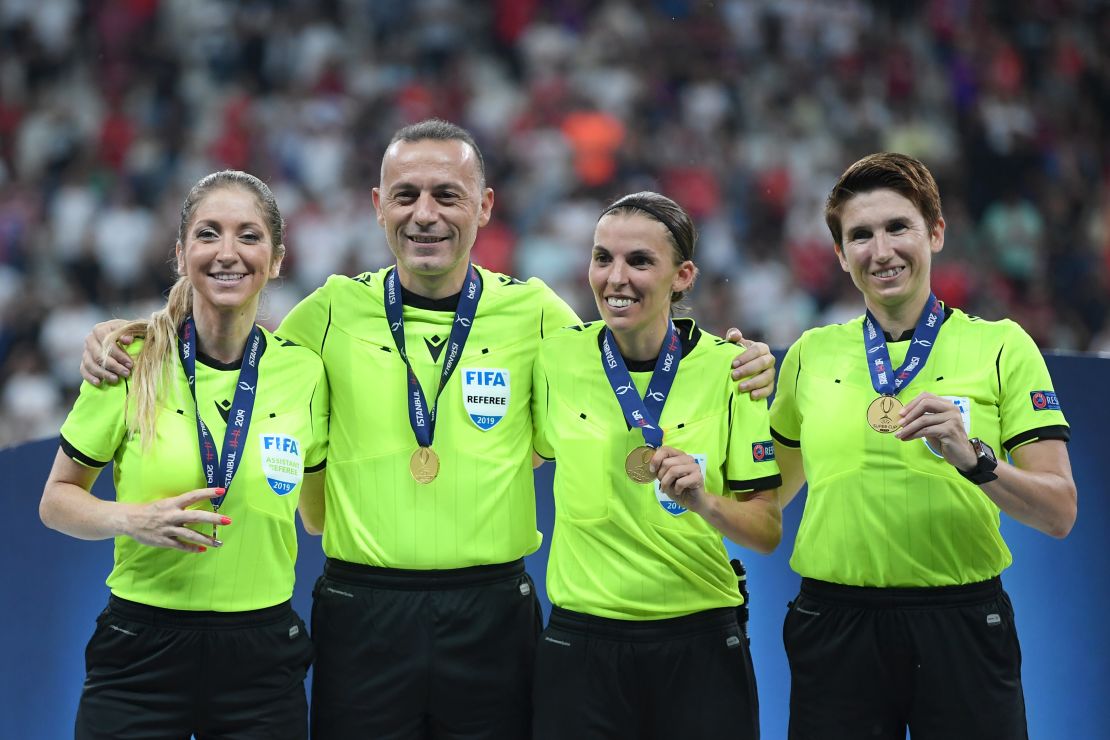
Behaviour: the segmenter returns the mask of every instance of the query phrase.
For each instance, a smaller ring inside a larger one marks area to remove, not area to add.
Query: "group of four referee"
[[[310,730],[318,738],[548,738],[758,737],[754,673],[734,612],[742,601],[720,537],[766,552],[781,538],[780,509],[809,478],[810,492],[792,563],[804,580],[784,630],[792,670],[792,738],[920,737],[1024,737],[1024,711],[1014,619],[997,577],[1011,559],[998,533],[999,510],[1060,537],[1075,519],[1075,492],[1066,455],[1067,428],[1037,349],[1016,324],[983,322],[939,303],[929,289],[930,256],[943,246],[944,224],[934,181],[919,161],[880,154],[849,167],[830,197],[826,214],[841,263],[863,294],[869,314],[849,324],[810,331],[788,352],[771,412],[739,391],[768,396],[774,360],[759,343],[742,354],[671,313],[695,277],[693,225],[677,203],[651,192],[626,197],[601,214],[590,255],[590,281],[603,321],[586,327],[540,280],[521,282],[470,264],[469,253],[494,204],[478,148],[465,129],[429,120],[396,132],[372,198],[397,265],[353,278],[334,277],[289,313],[274,336],[254,326],[258,294],[282,261],[281,218],[266,186],[241,173],[219,173],[187,198],[178,235],[179,285],[160,321],[97,327],[82,368],[88,382],[67,424],[41,509],[46,523],[81,538],[117,538],[110,601],[87,653],[88,671],[77,722],[78,737],[305,737],[308,723],[302,680],[315,651]],[[556,459],[556,528],[548,577],[554,616],[542,639],[538,602],[521,558],[537,548],[532,452]],[[327,562],[314,590],[311,643],[290,606],[296,505],[309,532],[322,532]],[[101,502],[87,493],[98,468],[114,460],[118,502]],[[1013,455],[1013,466],[993,456],[999,445]],[[914,400],[898,393],[913,381]]]

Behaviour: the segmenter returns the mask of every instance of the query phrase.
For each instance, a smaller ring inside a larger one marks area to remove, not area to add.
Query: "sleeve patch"
[[[1034,391],[1030,392],[1031,401],[1033,409],[1037,411],[1049,410],[1060,411],[1061,408],[1055,391],[1043,390],[1041,391]]]
[[[775,460],[774,444],[772,440],[768,440],[760,442],[752,443],[752,455],[753,461],[757,463]]]

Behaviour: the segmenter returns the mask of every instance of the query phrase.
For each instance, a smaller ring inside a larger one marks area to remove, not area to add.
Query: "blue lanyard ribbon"
[[[408,399],[410,424],[420,447],[431,447],[434,437],[437,405],[439,397],[462,357],[462,352],[473,324],[482,290],[481,282],[474,266],[470,263],[459,300],[445,352],[445,356],[434,404],[429,408],[424,392],[407,356],[404,331],[403,304],[396,268],[386,276],[384,287],[386,316],[395,345],[406,366],[408,375]]]
[[[610,329],[605,327],[602,345],[602,363],[604,371],[620,405],[628,426],[639,428],[647,445],[656,449],[663,444],[663,432],[658,423],[678,369],[682,355],[681,340],[675,325],[671,322],[644,398],[640,397]]]
[[[943,305],[931,292],[915,328],[911,345],[901,366],[893,371],[886,342],[881,327],[868,309],[863,324],[864,341],[868,359],[868,366],[873,387],[879,394],[894,396],[904,387],[908,385],[924,367],[939,333],[943,318]]]
[[[213,439],[201,416],[195,388],[195,380],[197,345],[196,327],[193,319],[190,315],[185,321],[180,333],[179,355],[186,374],[194,404],[200,457],[208,487],[221,487],[225,489],[224,495],[211,499],[214,510],[218,511],[227,494],[241,459],[241,453],[246,441],[256,395],[258,379],[258,365],[265,348],[262,331],[257,325],[253,327],[245,346],[235,392],[229,412],[220,456],[217,461]]]

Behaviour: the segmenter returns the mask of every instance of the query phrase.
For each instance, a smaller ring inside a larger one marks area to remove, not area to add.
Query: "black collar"
[[[684,358],[688,356],[700,339],[702,333],[691,318],[676,318],[674,322],[679,333]],[[659,356],[648,360],[625,360],[626,366],[629,372],[653,372]],[[598,332],[598,345],[600,350],[604,335],[604,330]]]
[[[423,296],[409,290],[402,283],[401,292],[403,305],[414,308],[452,313],[456,312],[461,292],[439,299],[434,299]],[[479,282],[482,282],[482,274],[478,273]]]
[[[196,357],[197,361],[206,366],[217,370],[224,371],[240,370],[242,365],[242,356],[233,362],[224,362],[210,356],[199,350],[198,347]],[[264,351],[267,342],[265,333],[263,331],[260,344],[260,350]]]
[[[915,330],[916,329],[912,328],[902,332],[899,337],[895,338],[889,333],[884,330],[884,336],[887,342],[900,342],[912,340]],[[952,309],[945,304],[943,318],[941,323],[947,320],[952,314]]]

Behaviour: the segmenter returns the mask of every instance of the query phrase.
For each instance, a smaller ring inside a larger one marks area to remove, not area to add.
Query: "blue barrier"
[[[1003,529],[1016,561],[1002,578],[1015,606],[1024,655],[1023,673],[1031,738],[1110,738],[1101,704],[1110,693],[1110,638],[1103,622],[1110,611],[1110,559],[1106,542],[1110,527],[1110,488],[1096,466],[1110,450],[1110,437],[1099,424],[1110,417],[1110,399],[1093,381],[1110,377],[1110,359],[1050,355],[1047,361],[1074,435],[1069,450],[1080,497],[1079,518],[1071,535],[1062,543],[1006,519]],[[56,449],[56,439],[0,451],[0,469],[5,470],[4,501],[7,510],[0,638],[4,666],[0,686],[0,737],[27,740],[72,737],[72,722],[84,674],[83,653],[95,617],[106,603],[107,591],[103,583],[111,564],[112,542],[81,542],[42,527],[36,506]],[[787,565],[802,508],[796,501],[785,512],[783,545],[771,556],[740,553],[748,567],[752,606],[752,651],[759,683],[763,738],[785,738],[789,675],[780,635],[787,602],[796,594],[798,578]],[[546,545],[527,561],[547,608],[543,579],[553,515],[551,464],[536,472],[539,517]],[[309,616],[312,584],[323,568],[319,540],[302,534],[294,604],[304,618]],[[96,488],[98,495],[111,498],[111,475],[103,474]]]

